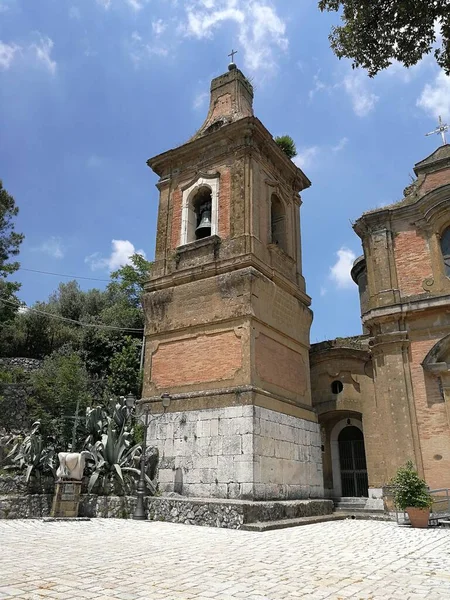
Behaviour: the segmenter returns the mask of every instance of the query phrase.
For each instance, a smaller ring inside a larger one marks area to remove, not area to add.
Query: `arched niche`
[[[270,201],[270,243],[276,245],[284,251],[287,252],[287,233],[286,212],[284,204],[276,194],[272,193]]]

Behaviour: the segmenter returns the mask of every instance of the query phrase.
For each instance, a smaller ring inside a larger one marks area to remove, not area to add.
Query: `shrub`
[[[432,499],[427,486],[424,480],[420,478],[413,465],[412,461],[408,461],[404,467],[399,468],[391,483],[395,505],[401,510],[405,510],[409,507],[424,508],[429,508],[432,504]]]

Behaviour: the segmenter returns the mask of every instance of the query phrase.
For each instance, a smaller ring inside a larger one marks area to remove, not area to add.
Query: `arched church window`
[[[189,204],[188,228],[187,237],[187,242],[190,242],[211,236],[211,219],[212,197],[211,189],[207,186],[201,186],[194,194]]]
[[[445,268],[446,277],[450,277],[450,227],[447,227],[443,233],[440,240],[441,250],[444,262]]]
[[[285,251],[287,250],[286,246],[286,216],[284,206],[278,197],[274,194],[272,194],[271,201],[271,243],[277,245]]]

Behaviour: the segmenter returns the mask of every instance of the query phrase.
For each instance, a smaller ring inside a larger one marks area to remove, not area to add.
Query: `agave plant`
[[[89,448],[94,462],[94,466],[93,471],[89,479],[88,491],[91,492],[98,480],[102,481],[103,487],[107,484],[113,485],[116,480],[123,491],[129,490],[136,479],[140,472],[137,466],[140,462],[142,453],[142,449],[141,444],[132,444],[133,433],[124,429],[118,430],[114,427],[114,420],[108,417],[108,423],[106,433],[102,433],[102,438]],[[146,479],[149,489],[153,494],[156,488],[150,478],[146,474]]]
[[[102,425],[102,432],[100,438],[92,444],[86,444],[91,454],[94,464],[88,485],[88,491],[91,492],[98,481],[102,482],[102,487],[113,486],[117,481],[122,491],[129,491],[140,474],[139,467],[142,454],[142,444],[133,444],[133,430],[127,430],[127,424],[128,414],[116,407],[113,417],[106,417],[106,431],[103,431],[103,421]],[[91,426],[95,422],[100,423],[100,413],[90,411],[87,418],[92,421]],[[150,493],[154,493],[156,488],[153,482],[146,473],[145,477]],[[88,439],[94,439],[94,434],[90,433]]]
[[[46,443],[40,432],[41,422],[37,420],[32,426],[30,433],[22,440],[19,436],[7,457],[10,458],[13,465],[22,470],[26,468],[26,482],[28,483],[33,473],[41,475],[50,474],[55,478],[55,464],[56,454],[54,445],[51,443]]]

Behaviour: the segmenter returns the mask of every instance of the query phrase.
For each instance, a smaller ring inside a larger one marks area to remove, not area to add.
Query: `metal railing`
[[[450,488],[439,488],[428,491],[432,497],[433,501],[431,508],[429,523],[431,525],[439,525],[440,520],[446,520],[450,519]],[[396,520],[398,524],[409,524],[409,519],[407,513],[404,511],[399,510],[395,506]]]

